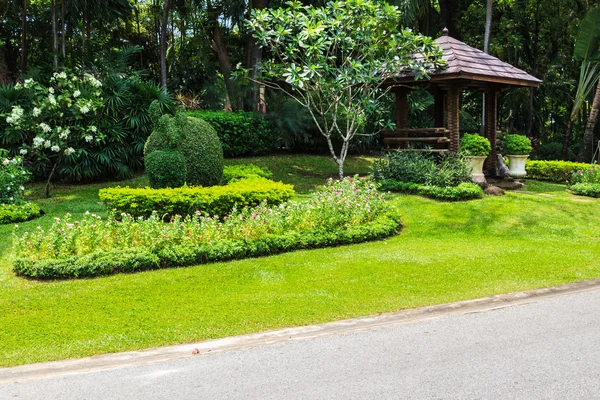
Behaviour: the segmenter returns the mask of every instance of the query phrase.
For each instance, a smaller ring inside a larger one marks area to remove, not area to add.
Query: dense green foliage
[[[573,172],[569,181],[569,189],[577,194],[590,197],[600,197],[600,168],[596,165],[592,165],[587,168],[577,170]]]
[[[369,180],[356,177],[337,182],[331,181],[322,189],[313,194],[306,202],[289,202],[272,209],[266,200],[256,207],[237,210],[222,218],[199,212],[185,218],[176,215],[170,223],[162,223],[155,213],[147,220],[122,214],[120,222],[111,215],[105,222],[97,215],[88,215],[82,220],[73,222],[70,215],[52,225],[50,229],[24,233],[14,241],[16,258],[14,267],[17,274],[38,278],[57,278],[84,277],[139,270],[188,265],[265,255],[292,250],[346,244],[382,238],[398,233],[400,221],[397,211],[387,206],[382,194],[377,193],[375,185]]]
[[[144,153],[148,155],[155,151],[173,151],[180,152],[185,156],[186,174],[186,183],[191,186],[212,186],[221,183],[223,171],[223,152],[221,143],[214,129],[206,122],[198,118],[188,117],[184,112],[179,112],[173,117],[164,114],[156,125],[145,146]]]
[[[191,111],[187,115],[202,119],[209,123],[216,131],[221,141],[223,148],[224,157],[252,156],[266,154],[274,148],[276,134],[270,123],[261,114],[240,111],[236,112],[212,111]]]
[[[22,160],[20,157],[10,158],[5,158],[6,152],[0,150],[0,205],[11,204],[20,204],[24,201],[25,191],[24,184],[29,180],[29,174],[22,165]]]
[[[270,179],[272,177],[272,173],[267,169],[259,167],[253,164],[244,164],[240,165],[230,165],[224,167],[223,176],[223,182],[231,182],[236,180],[259,177]]]
[[[500,148],[500,152],[505,155],[527,155],[532,152],[531,140],[524,135],[514,134],[506,134],[501,136]]]
[[[491,146],[489,140],[482,136],[477,134],[467,133],[460,139],[460,148],[462,153],[466,156],[487,156],[491,150]]]
[[[199,187],[185,187],[169,189],[134,188],[122,187],[100,189],[99,196],[109,209],[114,209],[121,213],[126,213],[135,216],[149,217],[155,212],[159,213],[161,217],[171,217],[177,215],[189,215],[198,211],[212,215],[224,216],[232,212],[233,208],[254,207],[266,200],[273,205],[278,205],[290,199],[294,194],[293,186],[256,177],[233,182],[225,186]]]
[[[185,158],[182,153],[174,151],[162,151],[154,151],[144,157],[145,168],[149,181],[151,187],[157,189],[170,187],[171,188],[181,187],[186,183],[187,171]]]
[[[415,194],[434,199],[444,201],[462,201],[482,198],[484,193],[480,186],[469,182],[463,182],[456,186],[441,186],[425,185],[408,182],[403,182],[390,179],[379,181],[380,185],[380,190],[409,194]]]
[[[433,156],[423,153],[406,151],[408,152],[399,151],[387,154],[373,163],[373,173],[376,179],[381,180],[387,179],[402,182],[444,187],[454,187],[464,182],[470,182],[471,171],[470,167],[464,159],[463,155],[455,154],[441,155],[437,161]]]
[[[27,202],[23,202],[19,204],[0,204],[0,225],[3,224],[16,223],[30,220],[39,217],[41,213],[39,206],[34,203]]]
[[[584,196],[592,197],[596,198],[600,197],[600,183],[578,183],[573,185],[569,186],[569,189],[576,194]]]
[[[561,161],[550,161],[528,160],[526,164],[526,169],[528,178],[542,180],[559,183],[567,183],[572,177],[573,172],[580,170],[588,170],[594,167],[590,164]]]

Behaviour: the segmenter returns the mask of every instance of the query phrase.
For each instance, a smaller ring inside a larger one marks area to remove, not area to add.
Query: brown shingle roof
[[[440,71],[432,71],[429,73],[432,81],[454,79],[468,79],[481,82],[486,82],[499,83],[508,85],[529,86],[537,87],[542,81],[515,67],[447,35],[447,30],[444,28],[444,34],[435,40],[443,52],[443,59],[447,61],[447,69]],[[398,77],[400,81],[405,81],[412,75],[400,73]],[[419,56],[414,57],[418,59],[423,57]]]

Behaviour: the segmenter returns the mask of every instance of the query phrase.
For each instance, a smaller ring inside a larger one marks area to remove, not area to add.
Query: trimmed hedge
[[[184,185],[186,181],[187,170],[185,157],[182,153],[173,151],[154,151],[144,157],[145,170],[149,180],[150,186],[154,188],[180,187]]]
[[[380,182],[380,190],[385,190],[394,192],[398,192],[410,194],[416,194],[433,199],[445,201],[460,201],[483,198],[484,191],[478,185],[471,183],[462,183],[454,187],[443,187],[427,185],[423,185],[407,182],[401,182],[393,180],[384,180]]]
[[[571,191],[578,195],[591,197],[598,198],[600,197],[600,184],[594,183],[578,183],[568,187]]]
[[[251,156],[266,154],[274,147],[275,139],[275,132],[270,123],[260,114],[240,111],[236,112],[214,111],[204,111],[189,111],[188,115],[196,118],[200,118],[209,123],[216,131],[222,143],[224,156],[228,157]]]
[[[221,182],[223,170],[223,152],[221,143],[215,131],[210,124],[200,119],[188,117],[185,113],[181,112],[172,117],[168,115],[163,115],[155,126],[145,145],[144,154],[148,155],[155,151],[176,151],[184,154],[187,169],[186,180],[187,185],[197,185],[208,186],[217,185]]]
[[[252,240],[222,241],[204,245],[192,246],[178,246],[162,249],[156,254],[144,249],[131,249],[96,253],[84,256],[76,256],[38,261],[21,258],[14,259],[14,270],[17,275],[38,279],[56,279],[79,278],[153,269],[203,264],[213,262],[264,256],[296,250],[318,248],[364,242],[370,240],[382,239],[396,234],[401,229],[400,216],[396,210],[390,209],[387,213],[380,216],[374,221],[363,225],[329,231],[323,230],[314,230],[302,232],[290,231],[280,235],[271,235]]]
[[[4,204],[0,205],[0,224],[16,223],[21,222],[27,221],[39,217],[41,214],[41,209],[36,204],[32,203],[26,203],[22,204]]]
[[[223,176],[223,182],[230,182],[243,179],[260,177],[268,179],[272,177],[271,171],[264,169],[253,164],[248,164],[244,165],[232,165],[224,167]]]
[[[527,160],[526,167],[527,177],[530,179],[535,179],[548,181],[558,183],[565,183],[570,179],[573,172],[579,170],[588,170],[595,167],[591,164],[562,161],[553,161]]]
[[[118,212],[130,214],[136,217],[149,217],[154,210],[167,218],[178,214],[184,216],[198,211],[222,216],[231,212],[234,207],[255,206],[267,200],[271,205],[278,205],[292,198],[295,193],[292,185],[257,177],[257,178],[239,180],[224,186],[200,187],[187,187],[168,189],[134,188],[124,187],[107,188],[99,190],[99,196],[109,209],[114,209]]]

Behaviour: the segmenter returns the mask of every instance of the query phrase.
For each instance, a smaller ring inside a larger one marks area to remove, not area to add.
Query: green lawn
[[[12,275],[9,257],[12,227],[0,226],[0,365],[5,366],[196,341],[289,326],[308,324],[553,285],[600,277],[600,200],[577,197],[565,192],[564,186],[530,181],[524,191],[462,203],[442,203],[413,196],[393,196],[391,204],[401,210],[406,225],[401,234],[388,240],[344,247],[288,253],[271,257],[84,280],[45,282],[28,281]],[[327,157],[297,156],[274,156],[231,161],[237,163],[250,162],[272,168],[275,178],[296,184],[303,194],[337,170]],[[104,185],[57,187],[51,200],[36,200],[48,214],[41,219],[23,224],[33,228],[67,212],[77,215],[85,211],[104,212],[97,199],[97,190]],[[367,173],[369,159],[350,159],[349,173]],[[144,177],[125,183],[131,185],[145,185]]]

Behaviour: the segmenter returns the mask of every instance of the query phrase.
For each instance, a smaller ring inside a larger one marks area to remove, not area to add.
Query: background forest
[[[252,38],[243,23],[253,8],[281,7],[284,2],[277,0],[1,0],[0,8],[0,113],[8,111],[18,101],[13,84],[28,78],[43,82],[59,71],[82,71],[103,77],[104,114],[112,116],[115,126],[104,128],[107,139],[72,162],[64,162],[58,174],[68,180],[92,179],[107,175],[124,177],[141,167],[142,146],[148,134],[146,109],[152,100],[158,99],[166,109],[179,103],[192,110],[200,109],[265,112],[275,128],[277,147],[303,152],[325,150],[311,120],[300,107],[280,94],[262,91],[258,86],[235,80],[232,75],[238,64],[250,69],[263,57],[268,57]],[[591,161],[593,138],[587,137],[588,146],[580,152],[594,93],[593,89],[569,123],[579,80],[580,63],[574,59],[574,47],[581,20],[598,2],[587,0],[523,0],[469,1],[389,0],[403,11],[403,25],[434,38],[447,26],[451,36],[483,51],[487,16],[489,20],[489,53],[543,80],[539,89],[513,89],[502,93],[499,99],[501,107],[499,120],[502,130],[524,133],[534,141],[534,158]],[[480,131],[481,94],[467,92],[463,95],[461,131]],[[426,93],[416,92],[410,98],[412,125],[424,127],[432,125],[431,110],[433,101]],[[16,153],[22,139],[0,133],[0,145]],[[377,139],[371,137],[355,143],[352,151],[368,151],[377,148]],[[40,177],[48,174],[49,164],[38,168]],[[324,1],[303,1],[308,4],[321,5]]]

